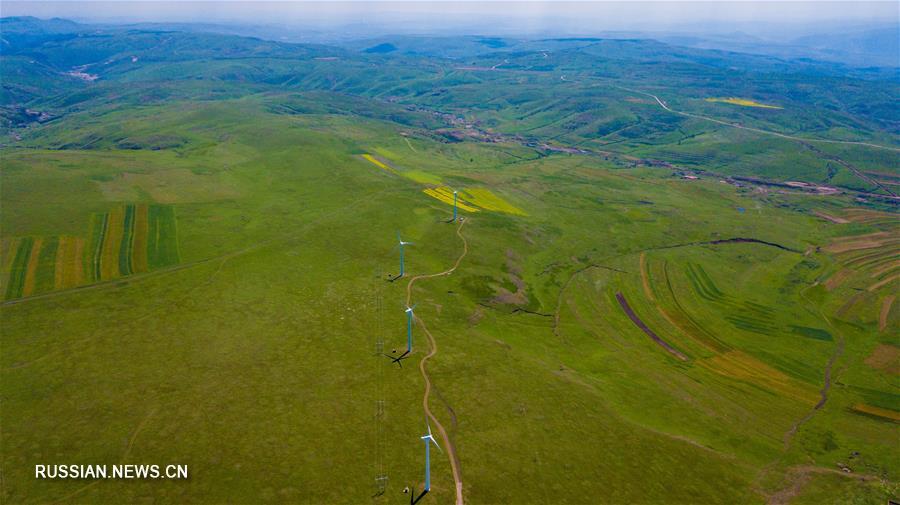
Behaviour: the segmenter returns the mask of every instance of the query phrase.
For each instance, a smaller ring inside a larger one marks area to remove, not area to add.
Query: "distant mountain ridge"
[[[254,93],[263,90],[326,90],[364,96],[436,100],[434,105],[471,84],[500,77],[503,72],[521,72],[554,82],[620,81],[632,87],[665,84],[672,91],[686,87],[694,97],[744,97],[764,103],[797,103],[797,110],[815,109],[865,118],[895,132],[900,126],[894,107],[900,68],[850,67],[840,63],[792,59],[714,49],[699,49],[623,34],[613,37],[502,38],[477,35],[452,37],[399,35],[328,45],[289,42],[199,30],[173,30],[174,25],[85,25],[62,19],[0,18],[3,76],[0,106],[66,112],[81,103],[146,87],[134,102],[147,103],[167,97],[199,95],[186,82],[203,82],[206,96]],[[586,94],[570,113],[578,115],[580,121],[593,124],[592,99]],[[842,124],[848,116],[836,115],[822,125]],[[436,76],[446,75],[442,88],[432,93]],[[17,122],[21,111],[16,109],[9,114]],[[736,38],[752,41],[752,37],[738,34]],[[598,131],[606,131],[611,125],[597,126]],[[742,115],[752,112],[731,110]]]
[[[673,45],[703,49],[716,49],[755,54],[767,55],[788,59],[809,59],[842,63],[856,67],[879,67],[896,68],[900,67],[900,25],[867,30],[859,30],[846,33],[827,33],[808,35],[785,41],[772,41],[742,34],[703,35],[667,34],[649,35],[650,37]]]
[[[843,55],[847,55],[858,58],[860,62],[868,61],[872,64],[882,64],[890,66],[900,66],[900,24],[894,27],[843,34],[812,35],[799,38],[792,42],[796,45],[813,48],[821,52],[820,54],[837,58]]]
[[[900,23],[869,28],[853,26],[843,31],[837,27],[825,27],[822,32],[792,38],[788,35],[777,39],[749,34],[737,29],[733,32],[709,33],[699,29],[695,31],[684,30],[675,32],[638,31],[604,32],[581,35],[536,35],[528,37],[492,36],[471,34],[454,37],[443,35],[426,36],[431,39],[467,39],[473,42],[470,47],[455,47],[434,56],[455,57],[514,47],[520,42],[541,40],[558,43],[581,43],[612,39],[631,39],[654,40],[674,46],[770,56],[790,60],[815,60],[841,63],[858,68],[873,67],[900,68]],[[392,43],[390,39],[421,39],[423,35],[404,34],[375,36],[362,34],[357,38],[349,37],[342,31],[335,33],[310,28],[245,24],[193,23],[178,22],[172,23],[86,24],[60,18],[42,19],[28,16],[0,18],[4,33],[33,37],[42,37],[98,31],[136,30],[226,34],[283,42],[331,44],[356,49],[368,49],[380,43]],[[399,44],[398,51],[421,52]]]

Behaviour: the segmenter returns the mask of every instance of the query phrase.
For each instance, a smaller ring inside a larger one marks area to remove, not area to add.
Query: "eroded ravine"
[[[820,391],[820,399],[812,409],[804,416],[794,423],[791,427],[785,434],[783,440],[785,452],[789,449],[794,437],[801,426],[811,419],[816,413],[824,407],[828,400],[828,396],[832,382],[834,371],[834,364],[842,356],[844,349],[844,338],[839,329],[834,326],[826,314],[815,304],[806,297],[805,293],[801,291],[800,295],[810,307],[814,307],[819,316],[835,334],[837,339],[833,350],[827,362],[823,371],[823,385]]]

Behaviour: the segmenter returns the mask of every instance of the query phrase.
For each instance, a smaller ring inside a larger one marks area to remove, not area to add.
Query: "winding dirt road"
[[[423,397],[423,408],[427,417],[436,428],[440,435],[446,448],[452,471],[455,484],[456,496],[456,505],[463,505],[462,483],[460,469],[460,464],[455,447],[449,437],[444,427],[432,412],[429,406],[429,398],[432,387],[426,368],[427,361],[437,354],[438,350],[436,341],[421,318],[414,314],[416,321],[428,338],[430,345],[430,350],[427,355],[423,357],[419,364],[419,369],[425,383],[425,389]],[[415,276],[410,279],[407,285],[406,305],[410,307],[411,301],[413,284],[419,280],[449,275],[456,270],[468,251],[467,241],[461,232],[462,228],[466,221],[461,219],[456,233],[463,243],[463,251],[452,267],[442,272]]]

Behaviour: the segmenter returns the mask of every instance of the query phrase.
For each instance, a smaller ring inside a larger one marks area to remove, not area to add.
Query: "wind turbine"
[[[430,425],[426,424],[428,430],[428,434],[421,437],[421,438],[425,443],[425,480],[424,493],[430,492],[430,446],[429,442],[434,443],[438,450],[442,452],[440,447],[434,438],[430,429]]]
[[[405,311],[407,316],[407,353],[411,353],[412,339],[412,333],[411,333],[414,315],[414,309],[416,305],[410,307],[408,305]]]
[[[399,274],[397,278],[403,277],[405,271],[404,266],[404,246],[409,245],[414,245],[410,242],[403,241],[398,231],[397,236],[399,248],[400,262],[400,270]]]
[[[453,218],[451,222],[456,222],[458,214],[458,193],[455,189],[453,192],[454,200],[453,214]]]
[[[394,357],[383,353],[386,357],[390,357],[393,363],[397,363],[401,369],[402,365],[401,361],[410,355],[412,348],[412,327],[414,315],[414,309],[417,305],[413,305],[412,307],[407,306],[405,310],[407,317],[407,349],[399,356]]]

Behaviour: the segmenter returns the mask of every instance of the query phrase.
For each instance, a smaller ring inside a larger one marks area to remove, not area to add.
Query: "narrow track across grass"
[[[420,317],[416,315],[415,319],[429,340],[430,350],[420,361],[419,368],[425,383],[425,389],[423,397],[423,408],[428,419],[433,423],[440,435],[446,448],[452,471],[455,484],[456,496],[456,505],[463,505],[462,483],[459,459],[455,448],[444,427],[432,412],[429,405],[429,400],[432,384],[426,368],[427,361],[437,354],[438,350],[436,340]],[[444,271],[438,273],[418,275],[410,278],[407,287],[406,305],[410,306],[413,286],[416,281],[449,275],[456,270],[461,262],[468,252],[468,244],[466,239],[462,234],[462,228],[466,221],[461,219],[456,233],[463,243],[463,250],[452,267]]]

